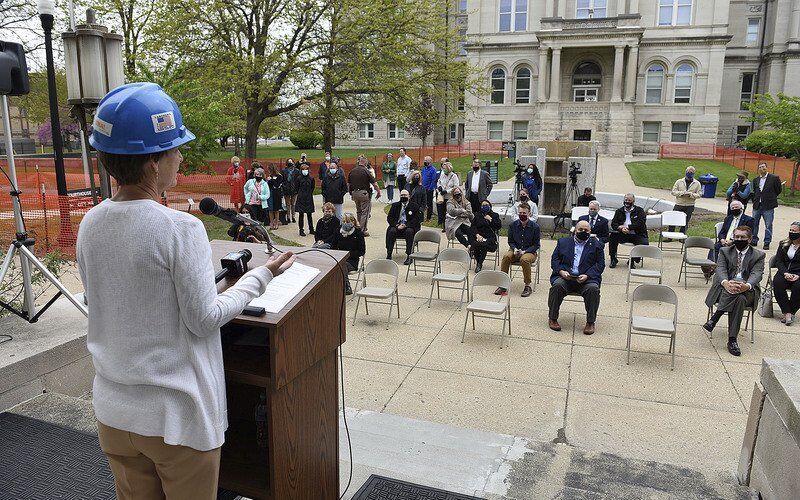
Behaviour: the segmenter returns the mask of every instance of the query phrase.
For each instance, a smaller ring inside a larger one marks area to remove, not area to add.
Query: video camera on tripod
[[[570,163],[568,176],[572,185],[576,185],[577,183],[578,175],[583,174],[580,165],[573,161]]]

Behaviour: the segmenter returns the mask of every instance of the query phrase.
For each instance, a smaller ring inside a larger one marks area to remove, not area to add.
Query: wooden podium
[[[346,271],[346,252],[327,250],[335,259],[318,252],[308,252],[297,257],[298,262],[320,269],[321,273],[279,313],[255,317],[240,315],[222,328],[222,344],[224,361],[229,425],[222,450],[219,486],[253,499],[337,499],[339,495],[338,369],[336,350],[345,340],[345,313],[341,311],[344,289],[341,267]],[[268,260],[263,245],[226,241],[211,241],[215,272],[220,269],[220,260],[227,252],[248,248],[252,253],[249,269],[262,265]],[[223,291],[237,280],[227,279],[219,283],[218,290]],[[280,250],[301,251],[300,247],[284,247]]]

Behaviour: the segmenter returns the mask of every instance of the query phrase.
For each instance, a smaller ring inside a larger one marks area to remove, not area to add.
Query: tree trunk
[[[246,121],[245,144],[245,158],[256,159],[257,147],[258,134],[261,122],[254,112],[248,112]]]
[[[790,189],[790,193],[794,196],[798,172],[798,170],[800,167],[800,163],[796,162],[795,163],[793,167],[791,183]]]
[[[234,155],[237,156],[241,156],[241,147],[240,138],[237,134],[234,137]]]

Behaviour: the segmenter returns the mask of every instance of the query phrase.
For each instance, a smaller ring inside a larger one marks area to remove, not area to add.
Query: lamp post
[[[52,43],[52,31],[54,24],[55,5],[54,0],[37,0],[37,7],[41,23],[44,31],[46,63],[51,131],[54,154],[54,164],[59,202],[60,224],[60,232],[57,240],[60,245],[65,246],[74,245],[76,238],[71,226],[69,202],[67,198],[67,189],[63,153],[63,144],[59,116]]]
[[[97,23],[94,10],[88,9],[86,13],[86,23],[75,26],[73,30],[62,33],[64,48],[68,101],[73,107],[73,114],[80,124],[82,141],[88,149],[88,128],[86,116],[94,110],[107,92],[125,83],[123,64],[122,36]],[[107,198],[111,196],[110,178],[102,165],[98,165],[100,176],[100,189],[102,197]],[[93,173],[90,177],[93,196],[95,192]],[[87,166],[91,171],[91,163]]]

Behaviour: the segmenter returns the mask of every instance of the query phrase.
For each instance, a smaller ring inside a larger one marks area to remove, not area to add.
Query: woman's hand
[[[292,252],[288,251],[276,257],[271,257],[265,265],[271,272],[274,277],[278,276],[290,267],[296,261],[296,256]]]

